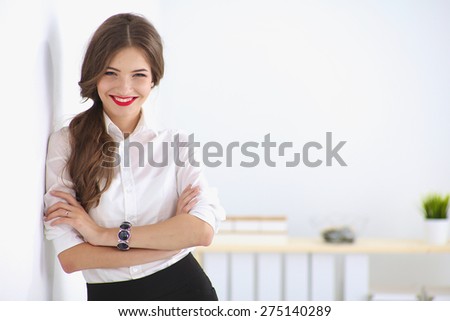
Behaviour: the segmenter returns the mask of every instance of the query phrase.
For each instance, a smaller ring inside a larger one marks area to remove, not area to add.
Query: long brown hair
[[[93,35],[87,48],[82,66],[80,82],[81,95],[85,100],[90,99],[94,102],[92,107],[74,117],[69,126],[70,135],[71,153],[67,163],[67,169],[72,179],[77,199],[87,211],[98,205],[102,193],[108,189],[114,176],[114,169],[105,159],[112,156],[114,144],[113,140],[107,132],[104,124],[103,107],[97,89],[97,83],[104,73],[109,63],[117,52],[128,47],[135,47],[141,49],[151,68],[153,86],[157,86],[164,73],[164,64],[162,42],[160,36],[152,24],[144,17],[134,14],[116,14],[102,23]]]

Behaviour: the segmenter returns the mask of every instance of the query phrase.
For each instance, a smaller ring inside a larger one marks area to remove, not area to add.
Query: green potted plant
[[[427,240],[429,244],[436,245],[442,245],[447,243],[448,239],[448,209],[449,205],[450,195],[442,195],[435,193],[430,193],[422,199],[422,210],[425,219]]]

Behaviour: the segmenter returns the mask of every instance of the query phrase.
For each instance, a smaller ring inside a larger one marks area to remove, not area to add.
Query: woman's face
[[[143,104],[149,95],[153,86],[152,77],[150,66],[146,60],[141,50],[133,47],[129,47],[121,50],[113,57],[104,74],[97,83],[97,88],[99,96],[102,101],[104,110],[111,119],[122,131],[127,130],[132,131],[139,120],[140,110]]]

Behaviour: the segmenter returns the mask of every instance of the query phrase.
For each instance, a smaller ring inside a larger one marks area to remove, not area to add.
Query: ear
[[[152,83],[151,81],[151,88],[153,88],[155,86],[153,81]]]

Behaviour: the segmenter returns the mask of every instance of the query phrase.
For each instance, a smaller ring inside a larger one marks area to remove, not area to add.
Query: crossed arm
[[[188,214],[197,201],[196,197],[199,193],[199,187],[188,186],[181,194],[178,201],[176,215],[168,220],[156,224],[132,227],[132,236],[129,243],[131,249],[127,251],[120,251],[116,249],[118,228],[103,228],[96,224],[84,209],[71,194],[58,191],[52,192],[53,195],[64,200],[49,207],[44,220],[49,221],[54,220],[50,225],[68,224],[78,231],[84,238],[85,243],[74,246],[60,253],[58,258],[64,271],[68,273],[86,269],[101,268],[116,268],[142,264],[168,258],[179,252],[180,249],[196,246],[206,246],[211,243],[214,233],[210,225],[197,217]]]

